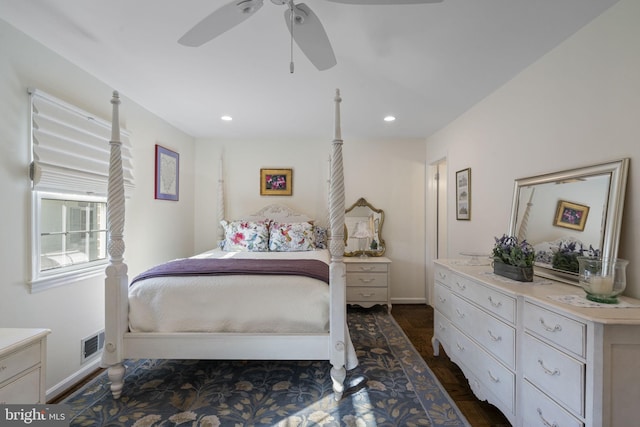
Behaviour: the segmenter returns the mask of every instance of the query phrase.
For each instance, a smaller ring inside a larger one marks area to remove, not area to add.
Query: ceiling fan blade
[[[392,5],[415,4],[441,3],[444,0],[326,0],[332,2],[345,4],[364,5]]]
[[[177,42],[186,46],[197,47],[211,40],[246,20],[262,7],[264,0],[235,0],[230,3],[221,7],[206,17],[181,37]]]
[[[293,6],[296,9],[293,24],[294,28],[292,34],[294,40],[302,51],[318,70],[326,70],[336,65],[337,63],[330,41],[319,19],[311,9],[304,2]],[[285,18],[289,31],[292,32],[291,23],[291,9],[285,10]]]

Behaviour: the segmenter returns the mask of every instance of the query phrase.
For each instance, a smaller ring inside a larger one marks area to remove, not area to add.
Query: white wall
[[[29,102],[27,87],[38,88],[107,120],[111,118],[111,88],[0,20],[0,77],[0,179],[0,193],[3,197],[0,231],[4,242],[0,247],[0,269],[2,276],[0,283],[0,327],[43,327],[53,329],[48,341],[48,357],[47,388],[55,394],[68,378],[87,366],[80,366],[80,340],[104,328],[103,276],[30,295],[26,282],[28,277],[30,206],[30,182],[27,174],[29,158]],[[131,139],[134,150],[137,189],[127,204],[125,236],[127,246],[126,253],[130,277],[161,261],[192,254],[194,238],[193,217],[194,148],[193,139],[168,125],[132,102],[122,93],[121,123],[132,133]],[[158,142],[181,153],[180,202],[155,201],[153,197],[154,185],[154,146]]]
[[[636,0],[622,0],[617,4],[441,131],[427,140],[427,165],[446,155],[448,159],[450,183],[456,170],[472,167],[472,221],[455,221],[453,187],[449,187],[449,257],[455,257],[461,251],[468,250],[489,252],[493,244],[493,238],[506,232],[508,227],[514,179],[626,157],[632,158],[627,188],[619,256],[629,260],[627,296],[640,297],[640,225],[635,221],[640,213],[640,174],[637,166],[640,162],[640,45],[640,3]]]
[[[321,224],[327,224],[327,211],[329,168],[328,161],[331,149],[331,139],[325,140],[305,141],[226,141],[198,140],[196,146],[196,197],[195,222],[197,231],[195,245],[197,251],[214,247],[217,237],[217,188],[220,155],[224,156],[225,205],[227,218],[231,219],[253,212],[270,203],[281,203],[313,217]],[[411,140],[387,142],[345,140],[343,145],[346,203],[347,208],[361,197],[386,213],[382,236],[388,246],[385,255],[392,259],[391,276],[391,301],[397,303],[425,302],[424,251],[424,199],[425,185],[424,142]],[[293,196],[259,196],[259,168],[293,168]],[[343,123],[343,128],[347,128],[349,123]],[[326,134],[333,134],[330,127]]]

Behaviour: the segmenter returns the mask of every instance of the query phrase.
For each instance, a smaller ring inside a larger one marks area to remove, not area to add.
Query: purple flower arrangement
[[[492,255],[494,261],[499,262],[518,267],[532,267],[535,259],[535,251],[532,245],[525,240],[520,242],[517,237],[504,235],[500,238],[495,238],[495,244],[493,248]]]

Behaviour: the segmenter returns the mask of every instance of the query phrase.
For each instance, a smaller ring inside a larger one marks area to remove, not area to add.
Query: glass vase
[[[591,257],[583,257],[578,257],[579,269],[579,283],[586,293],[586,298],[592,301],[602,303],[614,304],[618,302],[618,295],[622,293],[626,287],[626,266],[629,264],[627,260],[615,258]]]

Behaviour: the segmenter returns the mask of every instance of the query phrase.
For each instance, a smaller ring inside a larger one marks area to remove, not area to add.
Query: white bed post
[[[331,256],[330,267],[330,284],[331,288],[330,313],[330,351],[331,375],[333,382],[334,396],[336,400],[341,399],[344,389],[344,381],[346,377],[346,330],[347,326],[346,319],[346,279],[344,258],[344,227],[345,205],[344,180],[342,152],[342,144],[340,122],[340,107],[341,99],[339,89],[336,89],[335,104],[335,136],[332,145],[331,175],[329,209],[330,231],[329,247]]]
[[[223,164],[223,158],[221,154],[219,165],[218,191],[217,194],[217,203],[218,227],[218,240],[223,241],[225,237],[225,233],[224,228],[220,222],[225,219],[224,190]]]
[[[125,248],[123,237],[125,212],[125,197],[123,175],[118,107],[120,103],[118,91],[114,91],[111,102],[113,106],[112,126],[107,204],[107,220],[109,264],[106,269],[105,290],[105,346],[102,356],[102,366],[109,366],[108,373],[111,383],[111,390],[114,398],[119,398],[122,390],[125,371],[123,363],[123,337],[127,329],[128,304],[127,295],[128,278],[127,273],[127,266],[123,261],[123,255]]]

